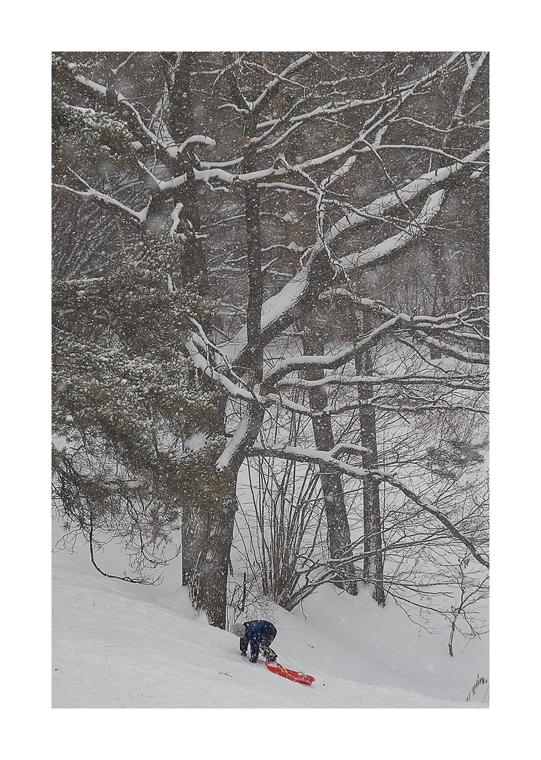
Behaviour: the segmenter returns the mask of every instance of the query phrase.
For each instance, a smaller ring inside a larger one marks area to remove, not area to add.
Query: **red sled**
[[[275,661],[267,661],[266,664],[267,668],[272,672],[282,676],[293,681],[310,686],[315,680],[312,676],[304,674],[304,673],[285,668]]]

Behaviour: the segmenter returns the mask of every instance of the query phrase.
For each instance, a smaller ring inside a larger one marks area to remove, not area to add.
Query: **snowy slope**
[[[488,707],[487,687],[477,691],[474,700],[465,701],[478,673],[488,676],[486,653],[481,645],[452,660],[445,652],[445,637],[419,637],[417,630],[398,609],[379,609],[367,595],[353,599],[327,585],[307,600],[302,609],[290,614],[275,606],[272,616],[279,632],[274,644],[283,665],[308,672],[317,679],[312,687],[301,686],[269,673],[262,662],[252,665],[238,655],[238,639],[230,633],[208,626],[204,617],[194,614],[184,588],[172,589],[171,582],[153,588],[103,578],[91,566],[83,549],[73,555],[66,551],[53,552],[53,707],[136,708],[441,708]]]

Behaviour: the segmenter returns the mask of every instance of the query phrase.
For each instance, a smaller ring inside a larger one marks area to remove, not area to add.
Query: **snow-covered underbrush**
[[[372,376],[382,378],[374,387],[373,403],[379,468],[384,476],[379,486],[386,597],[397,601],[418,624],[436,630],[447,627],[448,649],[454,654],[456,627],[469,636],[487,632],[488,570],[483,563],[488,531],[488,488],[486,400],[483,371],[465,367],[456,359],[443,356],[433,358],[426,349],[385,339],[373,353]],[[295,373],[282,390],[290,402],[267,417],[261,432],[262,445],[290,451],[305,461],[276,458],[248,458],[240,472],[237,487],[240,509],[237,517],[232,559],[234,572],[230,580],[230,597],[239,611],[251,604],[264,608],[267,594],[286,607],[303,596],[302,586],[316,584],[329,575],[330,564],[326,536],[324,503],[318,477],[318,460],[332,457],[334,465],[344,466],[342,479],[354,560],[360,576],[363,565],[364,532],[362,467],[360,423],[354,363],[350,361],[338,371],[325,369],[325,386],[332,417],[336,453],[316,451],[310,415],[291,413],[293,409],[310,407],[301,373]],[[268,359],[286,361],[303,347],[278,342]],[[325,344],[325,357],[340,355],[348,346],[332,340]],[[473,560],[472,547],[481,550]]]

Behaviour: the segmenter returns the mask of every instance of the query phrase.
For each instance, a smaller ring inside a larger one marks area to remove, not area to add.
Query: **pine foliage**
[[[193,468],[198,455],[190,441],[214,408],[215,396],[202,387],[182,351],[191,319],[205,320],[212,305],[192,290],[175,286],[175,266],[178,256],[177,244],[149,239],[141,248],[137,258],[117,266],[110,275],[98,279],[55,282],[53,290],[53,496],[67,524],[99,542],[99,532],[122,539],[139,570],[156,563],[173,527],[177,525],[184,494],[190,485],[184,474]]]

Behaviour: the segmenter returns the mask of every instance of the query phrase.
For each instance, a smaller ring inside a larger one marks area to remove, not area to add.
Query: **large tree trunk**
[[[194,607],[205,611],[211,625],[224,629],[226,625],[227,582],[236,509],[236,473],[217,474],[215,467],[217,457],[225,445],[225,418],[226,396],[225,392],[216,406],[215,414],[197,431],[207,441],[205,458],[199,477],[184,486],[182,496],[182,582],[189,590]],[[193,165],[197,158],[188,147],[179,160],[181,164],[177,169],[178,174],[186,173],[187,181],[179,188],[175,202],[179,204],[184,253],[181,265],[181,274],[184,285],[195,282],[201,295],[208,295],[207,263],[200,236],[200,222],[196,186],[193,176]],[[173,137],[181,143],[194,133],[193,106],[190,78],[194,63],[194,53],[184,52],[177,66],[177,53],[166,53],[162,56],[172,66],[169,82],[169,121]],[[198,381],[203,385],[211,387],[211,381],[202,375]],[[211,324],[204,324],[204,328],[210,331]]]
[[[182,512],[182,564],[183,584],[189,588],[190,595],[194,608],[204,610],[211,625],[226,629],[227,585],[231,548],[237,504],[235,478],[216,476],[216,491],[220,494],[213,503],[200,503],[195,492],[191,503]]]

